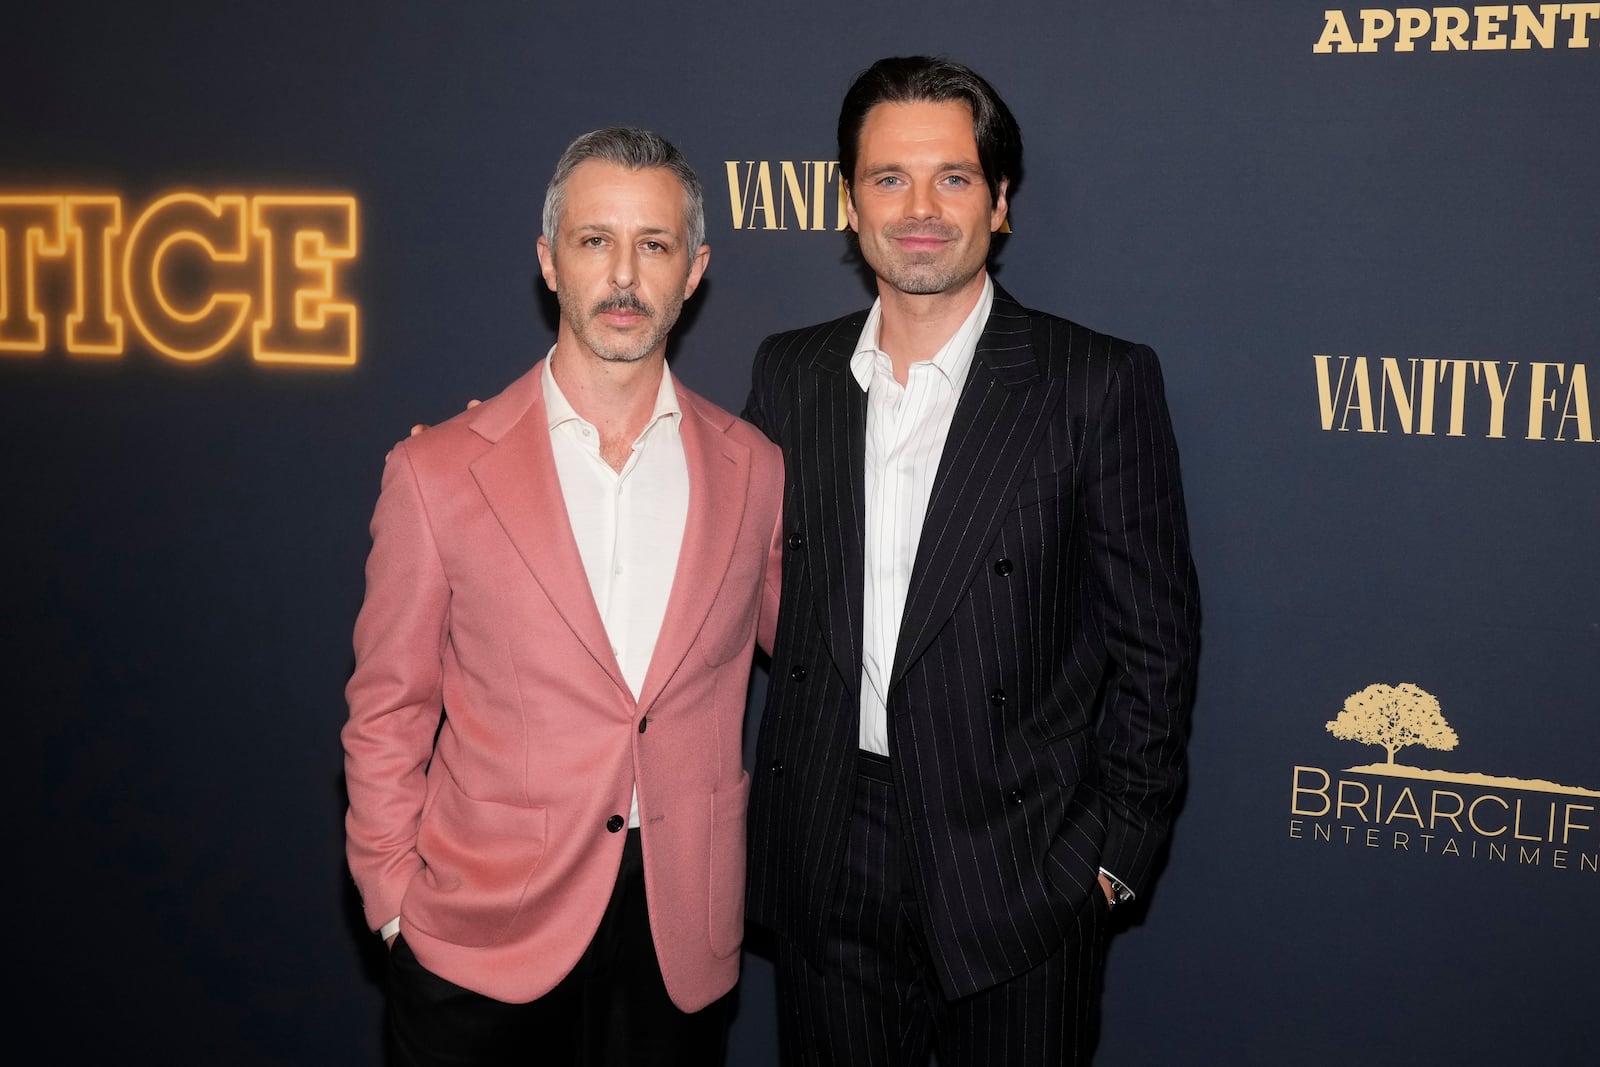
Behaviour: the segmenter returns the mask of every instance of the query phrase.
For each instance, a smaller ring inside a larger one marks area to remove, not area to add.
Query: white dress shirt
[[[637,700],[651,660],[676,572],[688,507],[689,483],[679,424],[682,416],[669,370],[663,365],[655,406],[620,473],[602,457],[599,430],[580,416],[561,391],[552,372],[554,348],[542,371],[545,404],[553,452],[568,518],[595,601],[625,681]],[[629,812],[629,828],[640,825],[636,788]]]
[[[931,359],[911,364],[905,387],[896,382],[889,356],[880,349],[881,300],[873,304],[850,362],[851,371],[867,396],[864,460],[865,525],[863,547],[863,665],[860,706],[860,748],[890,756],[886,704],[888,685],[911,575],[934,480],[960,395],[993,303],[993,282],[986,277],[981,295],[966,319]]]

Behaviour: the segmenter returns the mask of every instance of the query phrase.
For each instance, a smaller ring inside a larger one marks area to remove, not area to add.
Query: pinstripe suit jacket
[[[932,961],[948,996],[974,993],[1027,970],[1067,943],[1103,865],[1137,892],[1145,891],[1181,785],[1199,627],[1198,589],[1189,551],[1178,459],[1154,352],[1020,306],[998,287],[939,465],[914,565],[890,678],[889,735],[896,792]],[[862,669],[864,395],[847,366],[865,319],[864,313],[768,338],[758,352],[745,416],[782,447],[786,470],[782,600],[750,809],[750,916],[817,955],[843,853],[854,783]]]

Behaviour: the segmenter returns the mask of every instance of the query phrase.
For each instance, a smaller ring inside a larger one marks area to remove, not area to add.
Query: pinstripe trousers
[[[863,752],[859,759],[845,864],[829,913],[826,958],[811,961],[781,935],[777,944],[780,1044],[785,1067],[924,1067],[933,1051],[941,1067],[1053,1067],[1088,1064],[1097,1033],[1109,908],[1097,886],[1078,915],[1078,942],[1001,984],[955,1000],[944,997],[931,964],[907,859],[887,758]]]

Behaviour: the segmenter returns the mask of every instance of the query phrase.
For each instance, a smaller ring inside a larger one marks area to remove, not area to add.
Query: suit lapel
[[[674,382],[682,415],[679,428],[689,479],[689,502],[678,563],[662,624],[641,690],[639,706],[648,709],[677,670],[698,637],[729,569],[744,517],[750,473],[750,452],[707,421],[693,396]]]
[[[864,313],[842,321],[825,339],[801,380],[798,448],[786,458],[799,465],[799,496],[806,510],[803,520],[807,566],[821,579],[814,583],[818,616],[828,621],[823,632],[838,670],[852,688],[860,685],[862,666],[863,542],[864,530],[864,457],[866,396],[848,367],[865,318]]]
[[[490,429],[491,447],[470,464],[470,470],[490,508],[524,562],[567,625],[623,692],[632,695],[623,677],[592,594],[567,513],[552,451],[539,366],[531,373],[532,401],[516,420],[505,426],[502,410],[486,410],[480,418]]]
[[[999,288],[955,412],[935,479],[913,567],[889,684],[896,685],[947,621],[976,574],[1038,446],[1059,390],[1059,380],[1042,376],[1031,317]]]

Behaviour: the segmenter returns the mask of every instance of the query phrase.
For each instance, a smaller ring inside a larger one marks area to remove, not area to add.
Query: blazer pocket
[[[1056,497],[1066,490],[1071,483],[1072,474],[1070,470],[1051,472],[1045,475],[1024,481],[1013,499],[1012,509],[1020,509]]]
[[[1094,790],[1081,786],[1063,792],[1065,807],[1062,821],[1043,858],[1045,882],[1070,911],[1075,912],[1080,909],[1090,892],[1098,892],[1098,871],[1106,830],[1102,800]]]
[[[739,951],[744,929],[746,862],[746,814],[750,783],[750,774],[741,770],[740,781],[711,795],[710,845],[709,938],[712,955],[725,960]]]
[[[712,608],[700,641],[704,660],[709,667],[720,667],[742,652],[748,659],[754,639],[759,609],[759,598],[752,596],[737,613],[723,611],[720,602]],[[733,618],[724,617],[733,613]]]
[[[445,770],[446,778],[419,829],[416,848],[424,863],[408,890],[402,908],[406,921],[436,938],[465,947],[481,947],[497,943],[520,913],[529,887],[542,858],[546,840],[546,809],[470,798]]]

